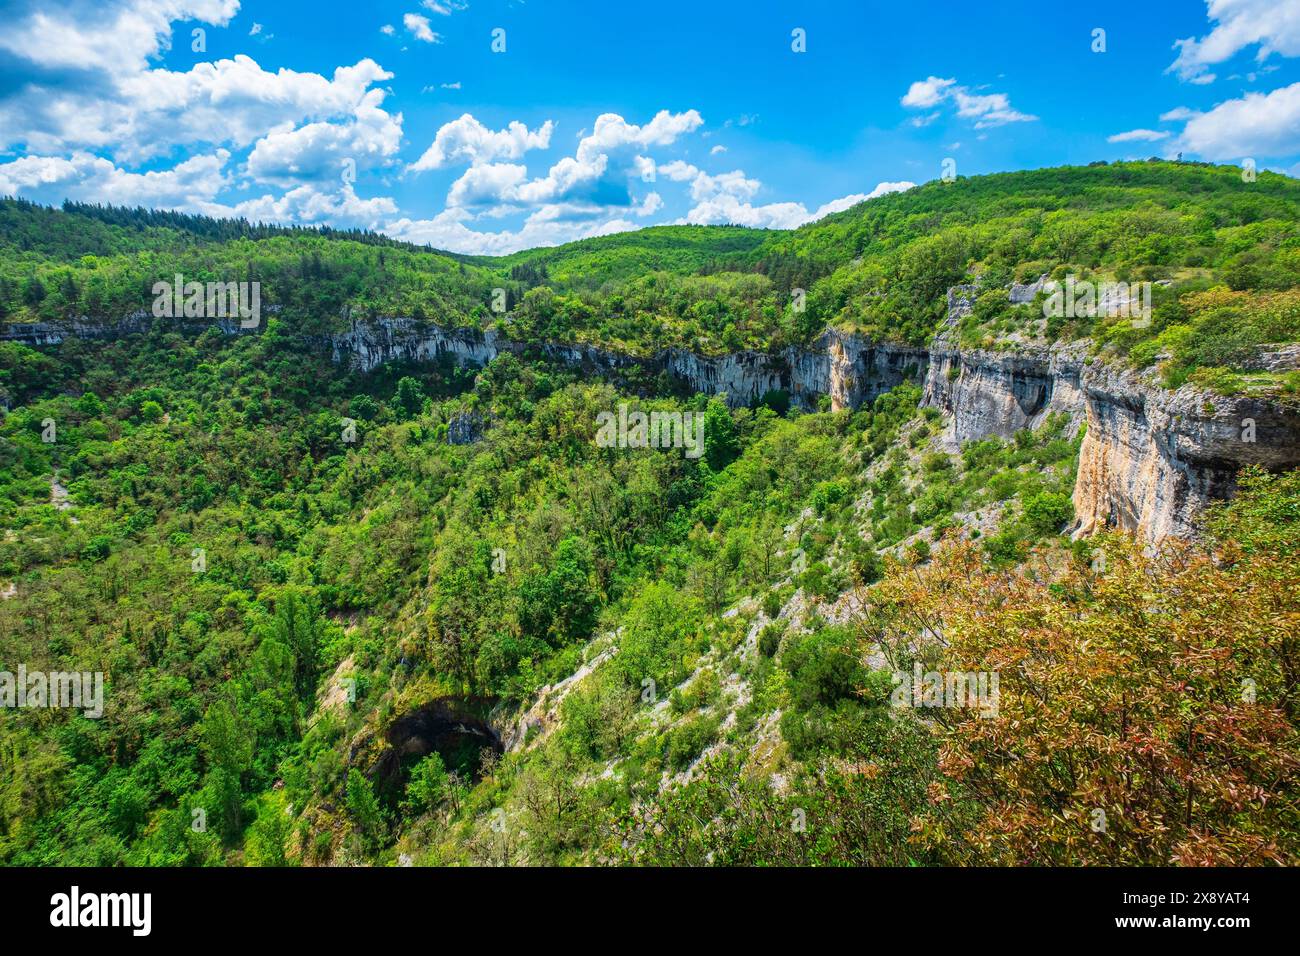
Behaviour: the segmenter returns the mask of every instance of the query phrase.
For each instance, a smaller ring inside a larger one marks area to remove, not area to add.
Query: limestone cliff
[[[777,389],[805,408],[828,396],[833,409],[855,408],[909,379],[924,385],[924,404],[941,409],[950,417],[945,439],[952,450],[965,441],[1037,427],[1052,412],[1066,413],[1076,426],[1086,426],[1074,496],[1079,535],[1110,526],[1132,531],[1149,540],[1194,534],[1196,518],[1211,501],[1231,495],[1237,471],[1248,463],[1278,469],[1300,466],[1300,409],[1257,398],[1215,396],[1189,385],[1172,392],[1144,373],[1090,358],[1084,343],[1057,346],[1025,345],[1006,351],[963,349],[952,341],[953,324],[968,308],[973,288],[957,287],[949,292],[950,325],[926,348],[874,342],[852,333],[829,329],[806,347],[789,347],[777,353],[745,351],[713,357],[674,347],[645,358],[578,342],[528,346],[494,330],[443,327],[431,322],[395,317],[351,321],[347,330],[316,340],[338,362],[366,371],[390,361],[445,361],[479,367],[502,353],[541,356],[597,375],[635,367],[670,376],[689,391],[725,395],[732,405],[746,405]],[[77,322],[0,326],[0,340],[17,341],[37,347],[55,345],[67,337],[110,338],[145,331],[149,320],[143,312],[116,323]],[[1012,298],[1032,297],[1035,285],[1012,289]],[[1294,363],[1295,355],[1282,349],[1275,360]]]
[[[1015,352],[991,352],[980,350],[961,350],[938,339],[930,351],[929,373],[925,381],[925,404],[939,408],[952,416],[951,437],[954,445],[992,435],[1009,437],[1021,429],[1038,427],[1050,412],[1067,413],[1077,425],[1086,417],[1080,378],[1085,364],[1079,350],[1029,348]]]
[[[692,391],[725,396],[732,406],[749,405],[771,391],[784,390],[803,407],[815,407],[821,395],[830,395],[833,409],[854,408],[910,378],[919,381],[925,373],[929,353],[923,349],[878,344],[851,334],[828,330],[807,348],[790,347],[774,354],[745,350],[722,355],[702,355],[677,347],[641,358],[583,343],[546,343],[538,349],[545,358],[601,373],[639,366],[655,373],[665,373]],[[434,361],[445,358],[459,364],[483,365],[502,353],[528,354],[529,347],[493,330],[450,328],[406,318],[383,317],[367,321],[353,321],[348,330],[328,337],[325,341],[335,361],[366,371],[390,361]]]
[[[1196,518],[1210,501],[1231,496],[1238,470],[1250,463],[1276,470],[1300,466],[1300,411],[1255,398],[1218,396],[1188,385],[1175,391],[1163,389],[1136,371],[1095,364],[1087,368],[1083,378],[1088,427],[1082,446],[1074,496],[1080,536],[1107,525],[1133,530],[1148,540],[1194,534]]]

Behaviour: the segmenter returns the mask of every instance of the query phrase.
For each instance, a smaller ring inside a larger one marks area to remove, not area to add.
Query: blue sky
[[[494,253],[667,222],[732,222],[785,229],[871,196],[938,177],[947,158],[962,175],[1158,154],[1300,172],[1300,0],[1167,0],[1157,3],[676,3],[566,3],[543,0],[416,0],[375,4],[217,0],[0,0],[0,191],[51,203],[70,198],[289,222],[363,227],[457,251]]]

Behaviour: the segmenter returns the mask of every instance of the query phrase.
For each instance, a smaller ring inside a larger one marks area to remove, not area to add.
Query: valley
[[[7,712],[0,740],[0,861],[30,865],[943,865],[1293,863],[1300,852],[1295,541],[1300,523],[1300,186],[1272,172],[1247,184],[1233,167],[1152,161],[963,178],[878,197],[793,231],[670,225],[499,258],[453,256],[367,234],[341,236],[129,209],[0,202],[0,668],[103,674],[103,718],[52,710]],[[153,315],[150,289],[174,278],[258,284],[260,318]],[[1054,291],[1073,281],[1150,283],[1149,316],[1051,307]],[[601,438],[631,414],[699,429],[702,443]]]

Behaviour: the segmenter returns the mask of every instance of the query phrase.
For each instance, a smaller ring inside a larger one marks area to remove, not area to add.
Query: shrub
[[[760,632],[758,640],[758,645],[760,652],[764,657],[771,658],[775,656],[786,629],[785,622],[779,622],[775,621],[764,626]]]
[[[811,503],[816,513],[820,516],[825,517],[832,507],[844,501],[848,494],[847,490],[841,483],[834,481],[827,481],[817,485],[812,494]]]
[[[854,580],[861,585],[869,585],[879,580],[883,573],[883,563],[878,554],[869,545],[854,556],[852,562],[852,569]]]
[[[665,757],[667,764],[675,770],[685,769],[704,749],[715,741],[722,720],[716,715],[702,714],[683,721],[669,732]]]
[[[787,598],[782,589],[773,588],[767,591],[762,598],[762,610],[767,617],[774,619],[780,615],[784,604]]]
[[[1065,524],[1074,518],[1074,510],[1071,497],[1062,492],[1041,491],[1026,498],[1023,505],[1024,518],[1032,530],[1039,534],[1056,533]]]
[[[865,672],[856,653],[854,637],[846,627],[828,626],[788,640],[780,662],[790,675],[790,692],[797,705],[807,708],[819,703],[831,706],[841,699],[854,698],[865,677]]]

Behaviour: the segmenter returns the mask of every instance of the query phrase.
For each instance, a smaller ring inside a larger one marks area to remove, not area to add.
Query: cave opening
[[[504,749],[499,735],[488,718],[496,702],[493,698],[470,697],[443,697],[401,715],[389,727],[386,736],[389,745],[376,765],[373,774],[378,794],[388,803],[395,804],[402,798],[412,770],[422,759],[435,752],[440,756],[447,770],[470,782],[480,779],[486,754],[501,754]]]

